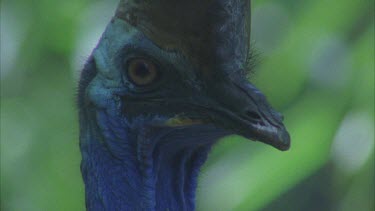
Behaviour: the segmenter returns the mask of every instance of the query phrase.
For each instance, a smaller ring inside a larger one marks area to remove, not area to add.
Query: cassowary
[[[283,117],[271,107],[262,93],[246,80],[246,74],[251,57],[249,48],[250,18],[250,0],[121,0],[117,10],[84,68],[81,75],[78,98],[80,126],[80,147],[82,155],[81,169],[85,185],[87,210],[194,210],[198,174],[211,148],[220,138],[230,134],[238,134],[250,139],[260,141],[284,151],[289,148],[290,138],[282,122]]]

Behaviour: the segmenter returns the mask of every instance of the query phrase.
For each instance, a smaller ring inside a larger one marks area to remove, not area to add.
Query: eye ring
[[[144,58],[134,58],[127,62],[127,75],[130,82],[137,86],[142,87],[148,86],[156,82],[160,77],[160,72],[154,62]]]

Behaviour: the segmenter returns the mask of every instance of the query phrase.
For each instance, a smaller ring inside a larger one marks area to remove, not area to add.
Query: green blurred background
[[[367,211],[374,210],[374,21],[374,0],[283,0],[253,0],[252,38],[255,48],[260,54],[256,74],[250,79],[266,94],[273,105],[286,116],[286,124],[292,136],[292,149],[287,152],[281,152],[259,143],[247,141],[238,136],[228,137],[215,147],[201,175],[198,193],[198,211],[233,210],[349,210]],[[1,210],[84,210],[84,191],[79,169],[80,159],[78,140],[77,110],[75,104],[76,87],[80,69],[96,43],[117,6],[118,0],[66,0],[62,1],[50,0],[1,0]]]

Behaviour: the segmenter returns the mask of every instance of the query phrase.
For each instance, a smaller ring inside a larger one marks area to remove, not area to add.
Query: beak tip
[[[279,141],[276,147],[277,148],[282,151],[286,151],[289,150],[290,146],[290,137],[289,133],[285,130],[282,130],[279,135]]]
[[[288,145],[283,145],[278,147],[278,150],[283,151],[288,151],[290,148],[290,144],[286,144]]]

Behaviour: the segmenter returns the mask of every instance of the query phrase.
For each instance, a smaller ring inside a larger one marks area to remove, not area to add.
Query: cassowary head
[[[219,138],[229,134],[238,134],[250,139],[260,141],[286,151],[289,147],[290,138],[282,122],[282,115],[272,109],[263,94],[245,79],[252,59],[250,51],[250,2],[246,0],[192,0],[188,1],[176,0],[122,0],[115,15],[109,24],[82,73],[79,91],[80,123],[81,131],[82,171],[86,186],[86,201],[88,209],[114,208],[122,208],[126,210],[166,210],[193,209],[197,173],[204,160],[211,145]]]

